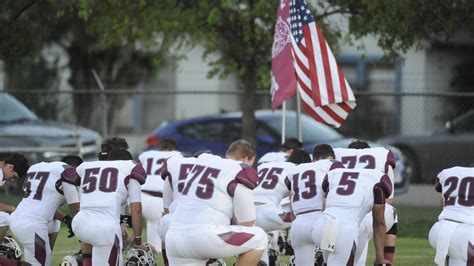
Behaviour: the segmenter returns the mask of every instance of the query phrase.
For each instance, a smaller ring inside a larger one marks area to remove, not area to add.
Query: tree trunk
[[[242,121],[243,133],[242,138],[248,141],[256,148],[256,143],[257,125],[255,115],[255,93],[257,86],[256,72],[249,69],[249,73],[244,81],[244,86],[243,109]]]

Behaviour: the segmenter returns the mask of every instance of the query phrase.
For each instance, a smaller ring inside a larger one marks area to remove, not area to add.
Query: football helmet
[[[0,256],[7,257],[5,258],[11,259],[20,260],[22,256],[22,252],[19,246],[15,240],[11,237],[7,236],[5,236],[2,244],[0,244]]]
[[[65,256],[62,261],[60,265],[61,266],[77,266],[81,264],[82,258],[82,254],[83,253],[79,252],[73,255]]]
[[[126,257],[124,261],[124,266],[156,266],[156,264],[153,253],[149,245],[147,245],[149,244],[145,245],[145,251],[144,249],[132,248],[128,251]]]
[[[226,266],[226,264],[224,260],[220,258],[216,258],[218,259],[210,259],[206,262],[206,266]]]

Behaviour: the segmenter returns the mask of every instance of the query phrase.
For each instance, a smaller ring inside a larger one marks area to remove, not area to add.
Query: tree
[[[68,67],[71,72],[69,81],[73,89],[91,91],[91,93],[73,94],[74,110],[75,119],[77,123],[99,130],[101,126],[99,100],[94,93],[98,91],[97,85],[91,72],[92,69],[96,70],[108,90],[133,88],[142,81],[147,78],[156,65],[152,62],[159,57],[159,46],[152,52],[138,50],[133,47],[119,43],[105,47],[99,46],[98,41],[99,37],[90,31],[86,22],[79,17],[79,5],[71,1],[39,1],[35,0],[23,1],[10,0],[2,4],[0,10],[0,41],[0,59],[4,62],[6,71],[10,75],[9,84],[14,89],[49,89],[51,84],[36,78],[38,82],[32,83],[34,75],[27,75],[26,69],[35,62],[42,62],[41,50],[54,43],[68,55]],[[57,118],[50,115],[52,107],[55,101],[48,95],[40,95],[26,99],[25,95],[19,94],[20,98],[30,104],[34,104],[33,109],[48,118]],[[108,118],[109,132],[114,133],[116,110],[122,106],[127,96],[108,96]],[[48,69],[43,66],[43,70],[47,70],[48,76],[53,76],[59,69]],[[44,112],[44,105],[49,108]],[[38,72],[30,71],[34,74]]]

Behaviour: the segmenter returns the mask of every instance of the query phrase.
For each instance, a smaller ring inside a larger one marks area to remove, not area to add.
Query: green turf
[[[427,238],[431,226],[435,223],[440,212],[440,209],[436,207],[429,207],[423,206],[423,207],[400,205],[395,205],[397,210],[399,219],[398,222],[398,235],[401,237]]]

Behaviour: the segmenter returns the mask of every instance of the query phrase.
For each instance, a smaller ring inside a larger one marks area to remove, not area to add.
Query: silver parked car
[[[41,120],[29,109],[10,94],[2,92],[0,95],[0,152],[4,153],[9,152],[17,152],[25,154],[31,163],[34,163],[43,160],[47,161],[56,160],[67,154],[74,154],[82,156],[85,159],[96,159],[100,148],[101,136],[96,132],[86,128],[71,124]]]

